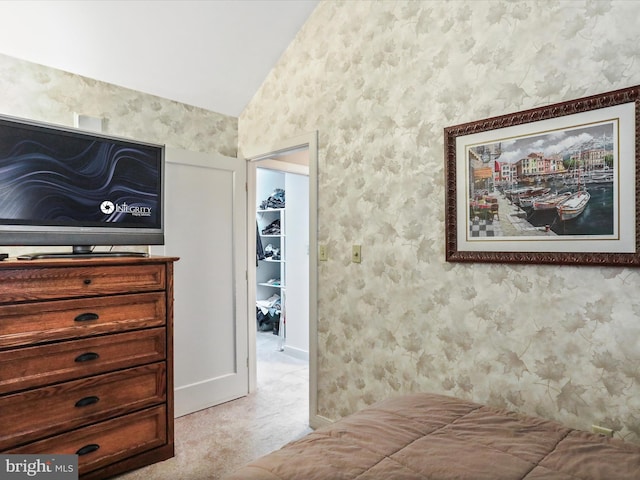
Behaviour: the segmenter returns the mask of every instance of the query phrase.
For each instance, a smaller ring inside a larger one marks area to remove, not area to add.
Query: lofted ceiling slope
[[[40,0],[2,0],[0,4],[0,53],[14,57],[236,117],[242,112],[316,6],[319,0],[88,0],[81,1]]]

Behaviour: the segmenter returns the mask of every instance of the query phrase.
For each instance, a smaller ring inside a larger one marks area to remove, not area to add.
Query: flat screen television
[[[128,255],[127,251],[94,253],[94,247],[122,245],[160,245],[164,243],[163,203],[164,146],[156,145],[4,116],[0,116],[0,246],[72,246],[70,253],[37,252],[19,257],[23,259],[57,256],[79,256]]]

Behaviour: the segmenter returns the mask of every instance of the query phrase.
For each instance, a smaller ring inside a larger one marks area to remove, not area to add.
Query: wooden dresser
[[[173,419],[173,266],[177,258],[155,257],[143,258],[122,257],[116,258],[66,259],[24,261],[12,260],[0,262],[0,453],[46,454],[78,454],[80,479],[102,479],[172,457],[174,453]]]

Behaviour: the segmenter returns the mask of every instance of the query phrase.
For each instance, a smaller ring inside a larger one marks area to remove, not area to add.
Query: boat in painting
[[[518,205],[523,208],[527,207],[531,207],[533,199],[547,194],[550,192],[551,188],[537,187],[533,188],[529,188],[516,194],[516,195],[511,197],[514,204]]]
[[[556,207],[559,218],[564,221],[575,218],[583,212],[591,196],[588,191],[581,189],[574,193]]]
[[[566,192],[562,193],[555,193],[540,197],[535,199],[532,204],[533,209],[537,211],[542,210],[549,210],[554,209],[563,202],[569,198],[573,194],[570,192]]]
[[[611,183],[614,181],[614,177],[613,173],[597,173],[593,172],[584,183],[598,184],[603,183]]]
[[[551,190],[550,188],[538,188],[528,194],[523,195],[518,198],[518,203],[521,208],[531,208],[535,200],[543,197],[548,195]]]

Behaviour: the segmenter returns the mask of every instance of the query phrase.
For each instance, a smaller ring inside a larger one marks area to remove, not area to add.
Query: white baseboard
[[[283,353],[284,353],[295,358],[309,362],[309,352],[304,350],[289,346],[285,343]]]
[[[310,427],[315,430],[315,429],[332,424],[333,423],[335,423],[333,421],[325,417],[318,415],[310,415],[309,422]]]

